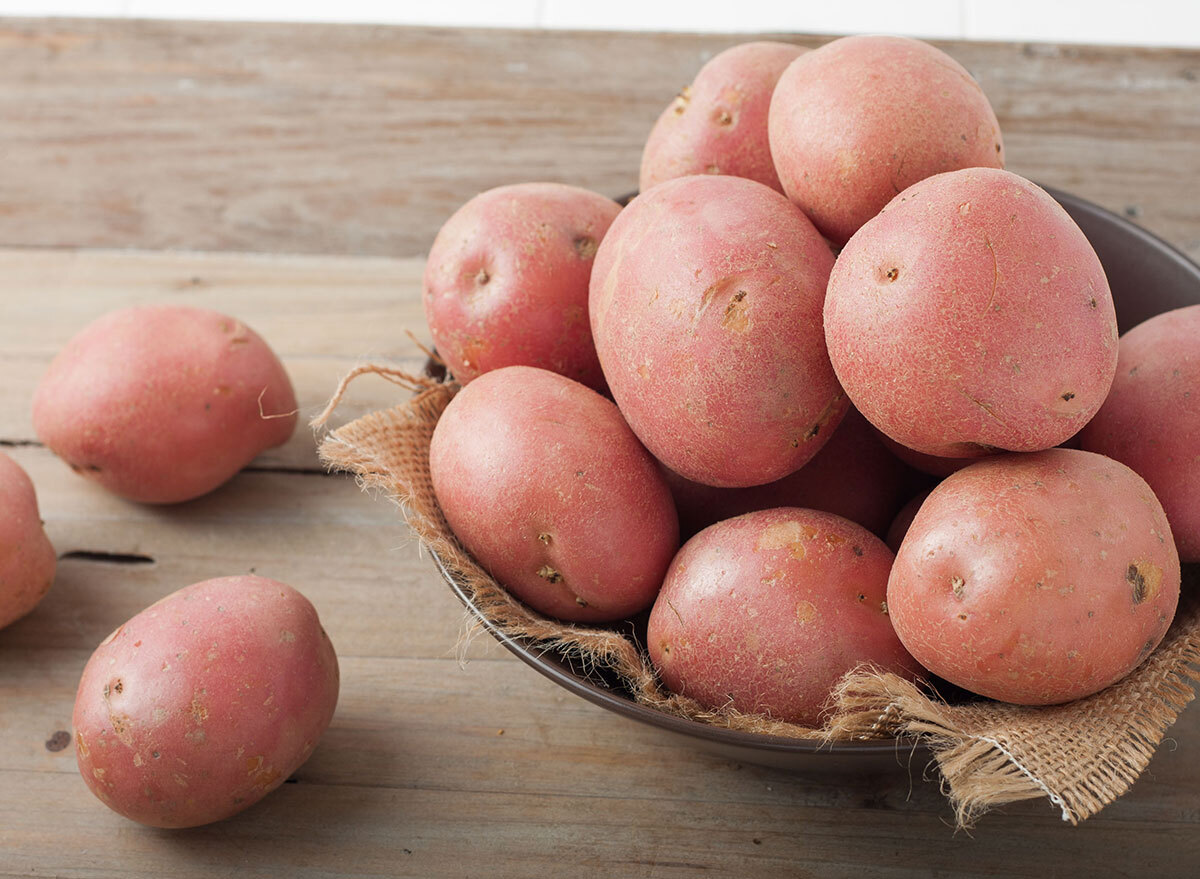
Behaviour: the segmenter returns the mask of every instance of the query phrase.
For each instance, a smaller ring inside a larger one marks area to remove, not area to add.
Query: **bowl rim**
[[[925,745],[913,735],[886,739],[835,741],[781,736],[737,730],[685,718],[660,711],[577,675],[564,667],[558,659],[548,660],[544,656],[550,649],[536,650],[526,639],[503,632],[475,606],[457,575],[437,552],[430,548],[430,553],[443,578],[470,613],[493,638],[526,664],[568,691],[592,703],[630,719],[712,744],[762,752],[801,755],[806,754],[847,757],[897,755],[903,751],[926,749]],[[1170,263],[1200,284],[1200,267],[1176,247],[1118,214],[1080,197],[1054,187],[1037,184],[1073,214],[1078,213],[1114,225],[1158,257]],[[633,192],[616,200],[624,204],[638,193]]]

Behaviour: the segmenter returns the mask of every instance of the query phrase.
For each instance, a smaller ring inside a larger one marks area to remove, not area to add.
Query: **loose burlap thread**
[[[615,674],[636,701],[658,711],[700,722],[763,735],[828,742],[899,738],[924,743],[936,761],[959,827],[968,827],[990,807],[1045,796],[1072,825],[1087,819],[1125,792],[1142,772],[1182,708],[1193,699],[1200,672],[1200,596],[1185,594],[1171,629],[1154,653],[1126,679],[1090,697],[1057,707],[1025,707],[990,701],[949,704],[931,690],[890,674],[862,668],[846,675],[834,691],[825,727],[814,729],[732,709],[710,710],[689,698],[664,690],[644,652],[627,636],[615,630],[571,625],[541,616],[513,598],[457,543],[437,503],[429,472],[429,446],[437,420],[460,386],[372,364],[354,369],[342,382],[328,407],[312,424],[325,424],[353,379],[368,372],[395,382],[413,393],[411,399],[390,409],[371,413],[326,434],[318,453],[328,468],[354,473],[364,488],[382,492],[399,506],[420,543],[438,556],[461,585],[477,612],[500,632]]]

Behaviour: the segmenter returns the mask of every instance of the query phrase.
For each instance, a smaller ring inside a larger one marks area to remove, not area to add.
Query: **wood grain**
[[[1134,790],[1081,827],[1068,828],[1046,802],[1025,802],[988,816],[972,834],[952,832],[950,810],[920,765],[863,776],[798,775],[731,763],[578,700],[520,664],[484,635],[458,655],[464,612],[412,541],[394,507],[343,477],[321,474],[307,429],[209,497],[168,509],[126,504],[85,483],[35,442],[28,414],[33,386],[58,347],[94,316],[123,305],[164,300],[232,311],[265,336],[286,361],[306,416],[316,413],[350,365],[384,358],[418,370],[424,357],[403,331],[422,332],[419,257],[446,215],[479,188],[534,177],[567,180],[613,194],[633,187],[641,138],[663,103],[709,54],[741,38],[186,23],[9,21],[0,24],[3,175],[0,179],[0,448],[31,472],[60,562],[56,586],[33,614],[0,632],[0,877],[402,876],[425,877],[965,876],[1194,875],[1200,860],[1200,710],[1187,710]],[[312,759],[288,783],[241,817],[206,828],[167,833],[131,824],[100,805],[76,775],[72,746],[62,747],[79,674],[92,648],[120,622],[166,593],[201,578],[251,570],[293,583],[314,601],[341,657],[343,685],[337,717]],[[1194,255],[1200,254],[1200,208],[1187,190],[1200,171],[1200,52],[946,44],[982,81],[1002,117],[1014,169],[1123,211]],[[375,379],[354,384],[334,423],[398,401],[403,391]]]
[[[706,58],[750,36],[423,29],[356,26],[99,21],[12,20],[0,24],[0,153],[6,158],[0,201],[0,245],[52,247],[122,247],[415,256],[424,253],[441,223],[471,195],[496,185],[539,178],[567,182],[615,195],[635,189],[642,144],[657,115]],[[1200,254],[1200,202],[1178,184],[1200,176],[1200,51],[945,42],[940,44],[974,73],[997,109],[1012,170],[1122,212],[1196,256]],[[829,38],[781,36],[811,46]]]

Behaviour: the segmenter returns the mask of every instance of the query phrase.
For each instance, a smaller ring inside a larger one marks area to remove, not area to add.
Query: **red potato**
[[[1111,459],[1084,451],[1056,449],[1032,454],[997,456],[953,474],[934,489],[917,514],[897,554],[888,585],[887,600],[895,630],[912,655],[930,671],[974,693],[1005,701],[1033,705],[1063,703],[1095,693],[1130,673],[1152,652],[1170,626],[1179,598],[1180,564],[1167,519],[1149,486],[1130,469]]]
[[[964,468],[993,453],[981,447],[966,450],[976,453],[970,457],[945,457],[921,453],[898,443],[880,431],[879,436],[884,446],[896,457],[911,467],[923,473],[938,477],[944,477]]]
[[[463,388],[445,409],[434,432],[430,449],[430,472],[437,499],[450,527],[465,549],[506,589],[539,612],[564,620],[596,622],[627,618],[651,605],[678,544],[678,522],[669,490],[657,465],[631,432],[614,404],[586,387],[554,373],[529,367],[508,367],[487,373]]]
[[[950,56],[924,42],[904,37],[865,35],[837,39],[797,59],[782,75],[773,95],[768,118],[770,149],[785,193],[811,218],[819,230],[837,244],[843,244],[902,190],[934,174],[977,166],[1003,168],[1004,152],[998,121],[985,94],[969,73]]]
[[[308,759],[333,716],[340,686],[336,654],[310,602],[286,584],[256,576],[233,576],[199,582],[167,596],[124,623],[97,648],[84,669],[75,702],[74,719],[77,762],[83,779],[101,802],[128,818],[150,826],[173,828],[196,826],[222,820],[244,810],[280,785]]]
[[[647,647],[666,687],[714,709],[730,705],[741,712],[759,712],[800,724],[816,727],[834,684],[847,672],[864,662],[910,678],[920,671],[893,631],[884,600],[892,554],[879,539],[861,527],[832,514],[790,507],[751,513],[710,526],[687,542],[673,561],[648,621]]]
[[[1129,330],[1120,340],[1117,370],[1112,389],[1095,417],[1084,427],[1080,439],[1083,448],[1120,460],[1147,481],[1164,507],[1183,562],[1200,562],[1200,304],[1160,314]]]
[[[40,517],[34,485],[23,469],[8,455],[0,452],[0,630],[35,609],[52,585],[56,568],[56,553],[45,532]]]
[[[896,515],[888,529],[885,542],[889,549],[897,553],[921,506],[928,497],[932,489],[919,493],[907,502]]]
[[[450,218],[439,232],[429,254],[424,277],[423,303],[429,328],[440,356],[454,376],[464,384],[490,370],[512,365],[527,365],[554,371],[602,392],[605,388],[588,321],[588,284],[597,247],[621,209],[615,201],[588,190],[556,183],[525,183],[494,188],[471,199]]]
[[[691,176],[668,181],[638,196],[614,223],[597,256],[589,297],[593,333],[605,376],[619,408],[638,437],[661,462],[687,479],[724,488],[772,482],[800,468],[822,448],[848,406],[826,355],[820,309],[834,256],[808,220],[785,198],[762,184],[732,176]]]
[[[286,442],[295,430],[297,405],[286,370],[264,340],[238,320],[210,310],[179,306],[143,306],[114,311],[95,321],[68,342],[40,381],[33,399],[33,421],[38,438],[76,471],[126,499],[149,503],[175,503],[195,498],[219,487],[266,449]]]
[[[1050,196],[1030,182],[1005,171],[977,168],[935,176],[904,191],[856,234],[842,252],[830,279],[825,305],[825,330],[829,353],[839,379],[856,407],[879,429],[902,445],[932,456],[965,457],[998,450],[1033,451],[1059,445],[1090,420],[1108,392],[1117,363],[1117,330],[1112,298],[1099,260],[1081,230]]]
[[[779,78],[788,65],[808,49],[780,42],[761,41],[741,44],[721,52],[705,64],[689,87],[685,87],[658,118],[646,143],[641,161],[640,186],[642,192],[668,179],[697,174],[721,174],[749,178],[782,192],[768,144],[767,115],[772,93]]]
[[[681,533],[690,536],[719,521],[749,512],[779,507],[801,507],[833,513],[861,525],[878,536],[883,534],[915,483],[916,475],[884,447],[877,433],[852,406],[826,444],[814,458],[799,470],[775,482],[749,488],[717,488],[690,481],[670,471],[665,472],[680,518]]]

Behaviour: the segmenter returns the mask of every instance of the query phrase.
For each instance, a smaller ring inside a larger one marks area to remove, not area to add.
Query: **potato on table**
[[[1117,370],[1111,391],[1099,411],[1081,433],[1082,448],[1110,456],[1130,467],[1149,483],[1162,504],[1174,534],[1182,561],[1200,563],[1200,304],[1160,314],[1129,330],[1120,340]]]
[[[740,44],[717,54],[702,67],[692,84],[682,90],[657,119],[644,148],[640,173],[640,189],[644,191],[666,180],[694,174],[720,174],[749,178],[782,192],[768,144],[767,116],[771,95],[780,76],[791,62],[808,49],[780,42],[760,41]]]
[[[285,443],[295,430],[297,406],[291,383],[282,364],[264,340],[239,320],[207,309],[162,305],[127,308],[102,316],[71,339],[54,360],[38,386],[33,401],[33,421],[38,437],[74,470],[126,499],[150,503],[176,503],[208,493],[228,480],[264,450]]]
[[[45,595],[53,583],[57,559],[55,551],[44,531],[33,484],[23,469],[9,456],[0,451],[0,629],[31,612]]]
[[[976,166],[1003,168],[1003,145],[996,115],[978,83],[950,56],[923,41],[893,36],[863,35],[840,38],[798,58],[781,76],[772,97],[768,119],[770,147],[785,194],[806,212],[823,234],[841,245],[903,189],[935,174]]]
[[[592,340],[587,311],[588,284],[597,248],[621,208],[614,200],[587,190],[558,183],[523,183],[491,189],[469,200],[441,228],[430,251],[424,276],[423,303],[428,325],[439,354],[455,378],[464,384],[490,370],[513,365],[532,366],[556,372],[602,392],[606,387]]]
[[[1032,454],[996,456],[957,472],[938,485],[920,507],[900,547],[888,582],[887,599],[893,623],[907,650],[930,671],[974,693],[1009,702],[1034,705],[1068,702],[1097,692],[1128,674],[1152,652],[1168,629],[1176,609],[1180,587],[1180,561],[1162,507],[1145,481],[1125,465],[1100,455],[1078,450],[1055,449]]]
[[[93,793],[112,810],[143,824],[170,828],[189,827],[222,820],[252,805],[281,784],[308,759],[331,720],[338,699],[339,677],[336,654],[309,600],[284,583],[257,576],[233,576],[199,582],[167,596],[124,623],[100,645],[86,664],[77,693],[73,720],[79,771]]]
[[[848,407],[825,350],[821,308],[834,255],[806,217],[782,195],[755,181],[727,176],[692,176],[670,180],[638,196],[618,218],[600,248],[590,284],[590,316],[598,354],[614,399],[637,436],[664,465],[690,480],[722,487],[758,485],[774,481],[800,468],[821,449]]]
[[[831,275],[824,307],[827,349],[839,379],[853,403],[878,428],[898,443],[928,455],[965,458],[1000,450],[1033,451],[1054,447],[1074,435],[1097,411],[1109,390],[1117,362],[1117,327],[1111,293],[1098,257],[1078,226],[1055,200],[1029,181],[1003,170],[973,168],[934,176],[903,191],[857,233],[844,248]]]
[[[880,540],[858,525],[831,514],[795,507],[754,512],[715,524],[689,540],[675,558],[648,621],[647,648],[666,687],[712,708],[730,707],[816,727],[834,684],[846,673],[863,662],[910,677],[920,671],[893,631],[884,599],[892,554]]]
[[[501,585],[538,612],[564,620],[595,622],[627,618],[651,605],[678,544],[678,523],[671,496],[661,472],[610,401],[580,384],[553,372],[515,365],[486,373],[464,387],[445,409],[435,429],[430,446],[430,475],[439,505],[459,542]]]

